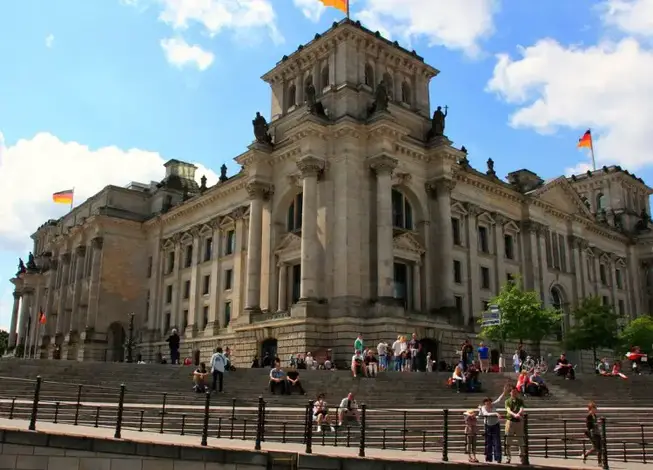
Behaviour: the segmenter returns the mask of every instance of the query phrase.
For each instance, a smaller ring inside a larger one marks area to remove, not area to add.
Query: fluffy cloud
[[[419,37],[426,38],[430,45],[440,45],[453,49],[463,50],[471,56],[479,52],[478,41],[494,31],[493,16],[498,6],[498,0],[403,0],[399,8],[397,0],[362,0],[357,4],[352,4],[356,9],[356,19],[360,19],[370,29],[380,31],[385,37],[396,38],[407,43]],[[318,18],[324,10],[319,0],[294,0],[296,6],[302,9],[305,16],[312,19]]]
[[[163,8],[159,17],[163,21],[179,31],[188,28],[191,23],[196,23],[202,26],[212,36],[218,34],[225,29],[240,30],[248,30],[260,28],[267,29],[272,40],[278,43],[282,42],[283,38],[277,28],[275,13],[270,0],[159,0]]]
[[[565,46],[551,39],[544,39],[531,46],[519,50],[520,58],[514,59],[507,54],[500,54],[487,88],[508,102],[516,105],[517,109],[510,119],[511,126],[530,128],[542,133],[555,132],[559,127],[577,129],[580,135],[586,128],[593,128],[597,165],[617,163],[633,170],[653,163],[653,135],[649,131],[653,118],[653,52],[633,37],[625,36],[614,42],[604,42],[586,47]],[[640,24],[627,19],[631,12],[636,12],[650,4],[651,0],[609,0],[605,5],[604,21],[624,28],[624,34],[636,30]],[[587,168],[587,162],[582,162],[578,169]]]
[[[211,51],[206,51],[197,45],[190,45],[184,40],[180,38],[170,38],[161,40],[160,44],[164,52],[166,58],[169,63],[180,68],[191,65],[202,71],[206,70],[214,61],[214,55]]]
[[[53,34],[49,34],[45,39],[45,44],[47,48],[52,48],[54,44],[54,40],[55,38]]]
[[[4,196],[0,201],[0,212],[3,216],[3,222],[0,226],[0,246],[7,251],[24,251],[30,248],[30,235],[47,219],[60,217],[68,211],[66,206],[52,204],[52,193],[74,187],[76,201],[83,201],[109,184],[125,185],[132,181],[148,182],[163,179],[165,159],[159,153],[136,149],[125,150],[115,147],[93,149],[76,142],[63,142],[53,135],[43,132],[28,140],[20,140],[13,146],[5,146],[0,132],[0,183]],[[217,182],[217,175],[198,164],[197,178],[206,173],[209,185]]]
[[[653,35],[653,0],[608,0],[601,5],[604,12],[603,19],[606,24],[612,25],[627,33],[644,36],[649,36]]]

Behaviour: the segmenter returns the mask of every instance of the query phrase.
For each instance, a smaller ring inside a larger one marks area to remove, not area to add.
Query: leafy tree
[[[497,305],[501,313],[501,325],[483,327],[480,334],[483,338],[501,343],[501,350],[505,340],[532,341],[539,351],[539,345],[543,339],[551,334],[559,327],[561,316],[556,310],[543,307],[539,294],[534,291],[526,291],[522,289],[520,280],[516,279],[505,284],[498,295],[491,300],[491,304]]]
[[[632,346],[640,346],[642,350],[651,353],[651,348],[653,348],[653,317],[646,315],[637,318],[629,323],[620,334],[619,339],[620,352],[628,351]]]
[[[597,349],[604,348],[613,348],[617,346],[619,342],[618,334],[619,326],[619,318],[612,307],[604,304],[599,297],[587,297],[582,300],[580,304],[573,312],[575,323],[568,331],[565,340],[566,348],[580,350],[593,350],[594,362],[597,362]]]
[[[0,356],[2,356],[8,349],[9,336],[8,332],[4,330],[0,330]]]

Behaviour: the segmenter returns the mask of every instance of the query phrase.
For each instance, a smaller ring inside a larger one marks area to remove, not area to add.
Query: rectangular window
[[[149,278],[152,276],[153,260],[152,256],[149,256],[148,259],[147,274],[147,278]]]
[[[202,294],[205,295],[209,294],[210,288],[210,275],[207,275],[203,277],[203,283]]]
[[[454,296],[455,304],[456,311],[459,313],[463,313],[463,297],[461,296]]]
[[[226,239],[225,254],[228,255],[232,255],[235,251],[235,249],[236,235],[234,230],[229,230],[226,235]]]
[[[225,323],[224,327],[226,327],[230,324],[231,316],[231,301],[227,301],[224,305],[224,311]]]
[[[489,248],[488,229],[483,226],[478,226],[478,250],[484,253],[489,253]]]
[[[600,280],[601,284],[605,286],[607,285],[607,276],[606,267],[604,264],[600,264],[599,268]]]
[[[587,278],[589,281],[593,281],[593,266],[594,264],[592,259],[588,257],[587,262]]]
[[[168,253],[167,258],[167,269],[166,273],[168,274],[173,272],[175,263],[175,255],[174,251],[172,251]]]
[[[188,327],[189,323],[189,311],[187,310],[183,310],[183,320],[182,329],[184,330]]]
[[[171,326],[171,316],[170,312],[168,312],[165,314],[164,323],[164,334],[168,334],[170,332]]]
[[[490,272],[489,268],[485,267],[481,267],[481,288],[484,289],[490,289]]]
[[[545,247],[547,266],[548,268],[552,268],[554,267],[552,250],[551,239],[551,235],[548,231],[543,234],[545,241]]]
[[[619,312],[618,310],[619,315],[624,316],[626,312],[625,311],[625,303],[623,299],[619,299],[618,304]]]
[[[205,305],[203,308],[203,326],[205,329],[208,324],[209,320],[209,306]]]
[[[481,302],[482,312],[485,312],[489,310],[489,302],[487,301],[483,301]]]
[[[204,254],[203,261],[208,261],[212,258],[213,246],[213,237],[209,237],[205,239],[204,244]]]
[[[462,265],[460,261],[458,260],[454,260],[453,263],[454,277],[454,281],[459,284],[463,283],[462,282]]]
[[[604,306],[608,306],[610,304],[608,296],[603,296],[602,298],[602,302]]]
[[[552,267],[555,269],[560,269],[560,260],[559,239],[556,233],[551,234],[552,240]]]
[[[616,269],[615,271],[616,285],[618,289],[623,289],[623,280],[622,273],[621,269]]]
[[[191,281],[190,280],[186,280],[184,283],[184,287],[183,296],[184,299],[188,299],[190,296],[191,285]]]
[[[512,283],[514,280],[514,275],[512,273],[508,272],[506,274],[506,279],[507,283]]]
[[[454,245],[460,246],[462,245],[461,228],[461,224],[459,219],[457,218],[452,217],[451,220],[452,225],[453,241]]]
[[[562,235],[558,235],[559,241],[559,252],[560,260],[559,264],[561,272],[567,272],[566,259],[566,244],[565,246],[566,241],[564,236]]]
[[[505,258],[511,260],[515,259],[514,248],[514,239],[512,235],[504,235]]]
[[[228,269],[226,270],[225,271],[225,277],[224,290],[228,290],[232,289],[233,275],[233,271],[232,269]]]
[[[186,268],[191,267],[192,263],[193,252],[193,248],[192,245],[187,245],[185,248],[185,256],[184,265]]]
[[[166,288],[166,303],[169,304],[172,302],[172,293],[173,289],[172,285],[167,285]]]

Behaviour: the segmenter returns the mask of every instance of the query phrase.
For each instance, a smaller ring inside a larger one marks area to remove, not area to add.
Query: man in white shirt
[[[358,373],[366,377],[366,372],[365,368],[363,364],[363,357],[360,351],[357,350],[352,357],[351,368],[354,378],[358,377]]]
[[[382,341],[377,345],[377,351],[379,359],[379,368],[381,371],[385,371],[388,365],[387,356],[388,344]]]
[[[349,393],[341,402],[339,406],[338,413],[338,423],[341,427],[345,421],[351,422],[352,421],[357,422],[359,413],[358,410],[358,406],[354,398],[353,393]]]
[[[224,355],[221,347],[217,347],[215,352],[212,356],[210,362],[212,375],[213,379],[212,384],[212,390],[217,391],[221,393],[223,392],[223,381],[225,369],[227,362],[227,360]]]

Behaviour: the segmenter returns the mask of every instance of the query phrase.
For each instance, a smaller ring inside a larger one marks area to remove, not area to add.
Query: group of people
[[[359,409],[353,393],[349,393],[340,403],[336,411],[336,415],[339,427],[345,425],[358,423],[359,413]],[[325,399],[325,393],[320,393],[314,402],[313,411],[313,421],[317,426],[318,429],[324,432],[328,429],[335,433],[335,428],[332,422],[331,416],[329,413],[329,407]]]
[[[210,371],[204,362],[200,363],[198,368],[193,372],[193,390],[198,393],[205,393],[210,391],[222,393],[224,385],[224,377],[225,371],[229,370],[230,362],[228,356],[224,354],[222,348],[217,347],[209,362]],[[209,374],[213,377],[210,387],[208,378]]]

